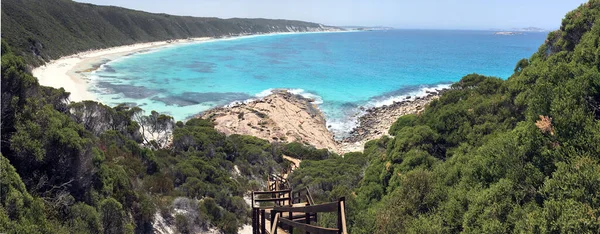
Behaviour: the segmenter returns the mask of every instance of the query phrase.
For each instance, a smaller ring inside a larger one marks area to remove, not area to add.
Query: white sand
[[[87,76],[101,64],[108,60],[112,60],[133,53],[178,44],[207,41],[213,39],[208,37],[195,38],[156,42],[142,43],[84,52],[69,56],[63,57],[36,68],[32,70],[33,75],[38,78],[40,84],[46,86],[57,88],[62,88],[71,93],[69,101],[96,100],[94,94],[88,90],[88,86],[89,80]]]

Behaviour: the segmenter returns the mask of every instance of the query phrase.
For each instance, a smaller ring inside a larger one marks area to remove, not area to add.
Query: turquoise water
[[[340,136],[349,131],[354,125],[360,106],[378,106],[391,103],[408,95],[416,96],[425,94],[424,90],[444,87],[467,74],[475,73],[506,78],[510,76],[517,60],[531,56],[544,41],[546,33],[528,33],[510,36],[495,35],[490,31],[408,30],[294,34],[260,36],[173,46],[150,52],[134,54],[109,62],[93,73],[92,90],[103,103],[114,105],[121,103],[129,103],[141,106],[145,110],[155,110],[172,115],[177,120],[183,120],[210,108],[267,95],[269,89],[280,88],[293,89],[294,92],[315,98],[328,120],[331,130]]]

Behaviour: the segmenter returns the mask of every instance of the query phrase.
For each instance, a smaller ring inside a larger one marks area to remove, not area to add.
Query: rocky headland
[[[398,117],[409,114],[420,113],[433,100],[437,99],[444,90],[429,91],[427,96],[421,97],[414,97],[406,96],[404,101],[396,102],[390,105],[366,109],[364,114],[359,117],[359,125],[351,131],[350,136],[338,141],[335,140],[333,134],[327,129],[325,117],[315,104],[314,100],[282,90],[274,90],[272,94],[258,100],[217,108],[204,112],[200,117],[212,120],[215,124],[215,129],[228,135],[237,134],[250,135],[273,142],[300,142],[311,145],[317,148],[325,148],[340,154],[351,152],[362,151],[366,142],[388,134],[388,130]]]
[[[334,139],[332,134],[326,127],[326,122],[324,116],[314,103],[314,100],[290,93],[285,90],[274,90],[272,94],[260,99],[245,103],[212,109],[202,114],[201,117],[212,120],[215,124],[215,129],[228,135],[233,134],[239,134],[250,135],[270,141],[292,142],[296,141],[311,145],[317,148],[326,148],[335,152],[339,152],[338,144]]]

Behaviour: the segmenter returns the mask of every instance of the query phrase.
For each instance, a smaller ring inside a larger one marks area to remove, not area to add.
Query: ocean
[[[108,62],[92,73],[90,89],[101,102],[110,105],[125,103],[139,106],[147,111],[154,110],[171,115],[177,120],[184,120],[210,108],[253,99],[269,94],[272,89],[284,88],[298,94],[313,98],[326,117],[329,129],[338,137],[346,135],[356,124],[357,117],[364,108],[391,104],[406,97],[425,95],[425,91],[443,88],[472,72],[506,79],[511,75],[518,60],[530,57],[544,41],[547,33],[526,32],[520,35],[494,35],[494,31],[414,30],[389,30],[351,32],[282,34],[234,38],[197,43],[171,46],[160,49],[133,54]]]

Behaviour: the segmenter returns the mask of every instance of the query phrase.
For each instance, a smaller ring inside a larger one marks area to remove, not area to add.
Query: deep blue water
[[[287,88],[299,93],[316,98],[334,131],[339,134],[351,130],[359,106],[376,106],[388,104],[407,95],[423,95],[425,89],[439,88],[459,80],[466,74],[475,73],[506,78],[510,76],[517,61],[531,56],[544,41],[547,33],[528,33],[510,36],[495,35],[490,31],[408,30],[295,34],[261,36],[174,46],[154,51],[132,55],[107,63],[94,73],[92,91],[105,104],[134,103],[146,110],[155,110],[173,115],[176,120],[182,120],[210,108],[265,95],[265,91],[274,88]]]

